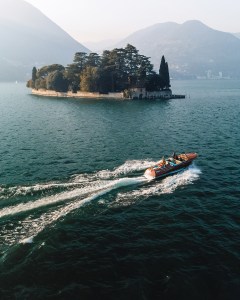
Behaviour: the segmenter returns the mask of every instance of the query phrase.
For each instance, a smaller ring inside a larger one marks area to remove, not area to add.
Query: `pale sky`
[[[120,0],[116,1],[112,0],[25,0],[39,9],[47,16],[81,43],[92,41],[96,42],[101,40],[112,39],[121,39],[138,30],[159,23],[173,21],[173,22],[182,23],[188,20],[199,20],[211,27],[218,30],[230,32],[240,32],[240,0]]]

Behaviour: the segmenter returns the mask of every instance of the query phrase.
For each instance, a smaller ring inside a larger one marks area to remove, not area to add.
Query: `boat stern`
[[[144,173],[145,178],[148,178],[146,179],[151,180],[155,178],[156,176],[156,174],[153,168],[148,168]]]

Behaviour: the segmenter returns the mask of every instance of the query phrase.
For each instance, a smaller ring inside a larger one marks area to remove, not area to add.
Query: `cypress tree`
[[[36,67],[33,67],[32,72],[32,86],[30,87],[35,88],[35,82],[37,78],[36,73],[37,75],[37,71]]]
[[[161,59],[160,67],[159,70],[159,74],[160,76],[164,74],[165,63],[165,59],[164,54]]]
[[[168,64],[166,61],[165,66],[165,84],[166,88],[170,88],[171,87],[170,83],[170,79],[169,72]]]
[[[161,83],[160,81],[160,84],[161,88],[169,88],[170,86],[170,82],[169,71],[168,64],[165,60],[165,58],[163,55],[161,61],[160,65],[159,74]]]

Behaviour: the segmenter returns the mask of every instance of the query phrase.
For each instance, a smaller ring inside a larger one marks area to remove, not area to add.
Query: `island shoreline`
[[[138,93],[138,91],[133,91],[132,97],[126,97],[124,96],[124,92],[116,93],[107,93],[105,94],[97,92],[83,92],[79,91],[75,93],[71,92],[72,91],[64,92],[58,92],[53,90],[39,89],[32,89],[32,95],[36,96],[45,97],[63,98],[92,99],[106,99],[127,100],[159,100],[180,99],[184,99],[186,95],[180,95],[172,94],[171,90],[167,91],[154,92],[148,93],[146,92],[145,96],[142,96],[144,95]]]

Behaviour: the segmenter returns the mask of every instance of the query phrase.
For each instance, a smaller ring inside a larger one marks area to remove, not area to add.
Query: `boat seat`
[[[181,161],[176,159],[175,161],[177,163],[175,164],[179,164],[183,162]]]

